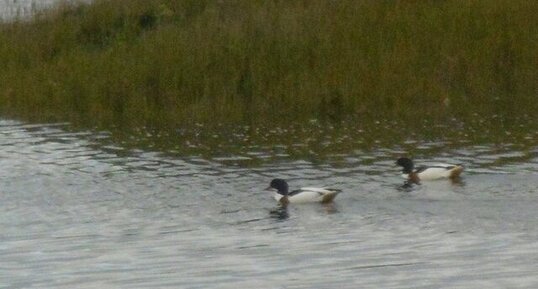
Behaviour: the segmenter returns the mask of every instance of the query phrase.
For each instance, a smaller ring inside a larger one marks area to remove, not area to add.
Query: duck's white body
[[[404,157],[400,157],[396,162],[397,165],[402,166],[403,177],[407,179],[408,184],[412,183],[419,184],[423,180],[427,181],[431,180],[444,179],[448,178],[451,179],[457,179],[464,169],[461,165],[454,165],[441,163],[427,166],[422,166],[415,169],[414,163],[411,159]]]
[[[335,189],[323,188],[309,187],[305,187],[298,190],[295,190],[289,193],[287,197],[289,203],[314,203],[312,202],[326,203],[331,202],[336,196],[336,195],[342,191]],[[284,195],[275,192],[274,197],[276,201],[280,202]]]
[[[420,180],[424,180],[425,181],[442,179],[451,178],[457,177],[461,172],[464,168],[462,166],[449,164],[440,163],[438,164],[434,164],[427,166],[419,167],[415,172]],[[402,177],[409,179],[409,174],[402,174]]]

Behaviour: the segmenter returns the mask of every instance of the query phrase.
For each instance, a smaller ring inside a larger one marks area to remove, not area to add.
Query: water
[[[336,127],[313,123],[307,128],[295,126],[278,129],[244,127],[232,129],[207,129],[202,126],[166,133],[145,130],[124,135],[109,132],[76,129],[67,124],[31,124],[1,119],[0,124],[0,288],[501,288],[537,288],[538,230],[538,157],[537,132],[528,120],[498,128],[496,134],[483,134],[487,126],[466,126],[431,134],[426,126],[420,135],[396,123],[376,122],[372,127],[347,125]],[[403,182],[393,161],[405,152],[412,152],[422,164],[425,160],[461,162],[467,168],[460,182],[431,182],[406,191],[400,188]],[[344,190],[333,205],[313,205],[292,206],[286,211],[280,211],[265,189],[272,177],[287,178],[292,188],[309,185],[330,185]]]
[[[57,4],[62,2],[62,0],[0,0],[0,21],[10,21],[16,19],[26,19],[34,15],[38,11],[40,11],[52,7]],[[88,2],[92,0],[67,0],[67,2]]]
[[[23,19],[32,16],[36,11],[44,9],[50,7],[54,4],[60,1],[56,0],[0,0],[0,20],[11,20],[19,18]]]

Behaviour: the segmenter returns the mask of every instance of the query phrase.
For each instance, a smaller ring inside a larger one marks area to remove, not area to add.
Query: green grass
[[[96,1],[90,5],[66,5],[37,15],[32,20],[0,24],[0,108],[4,113],[28,119],[72,121],[97,125],[182,125],[188,123],[300,121],[314,118],[336,120],[347,117],[414,117],[424,115],[431,117],[450,115],[536,113],[538,51],[538,1],[530,0],[363,1],[355,0],[264,1],[260,0],[126,0]]]

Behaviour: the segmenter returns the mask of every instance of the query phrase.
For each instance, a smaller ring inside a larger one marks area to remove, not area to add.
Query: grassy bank
[[[90,5],[73,5],[42,13],[30,21],[0,24],[0,106],[3,111],[20,117],[44,120],[66,120],[96,124],[140,125],[169,123],[175,125],[193,121],[214,122],[336,119],[347,116],[376,116],[405,117],[421,115],[461,115],[477,112],[487,114],[508,114],[536,112],[538,52],[538,2],[533,0],[361,1],[350,0],[272,1],[244,0],[229,1],[209,0],[127,0],[97,1]]]

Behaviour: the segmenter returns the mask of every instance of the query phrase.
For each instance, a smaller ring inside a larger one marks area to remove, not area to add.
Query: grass
[[[92,125],[143,126],[163,125],[180,126],[189,123],[302,121],[314,118],[336,120],[348,117],[393,117],[398,118],[464,116],[474,113],[493,115],[532,114],[536,112],[538,52],[538,2],[533,0],[360,1],[352,0],[267,1],[255,0],[119,0],[111,1],[97,0],[90,4],[67,4],[38,14],[29,21],[19,21],[0,24],[0,109],[7,114],[28,119],[86,123]]]

